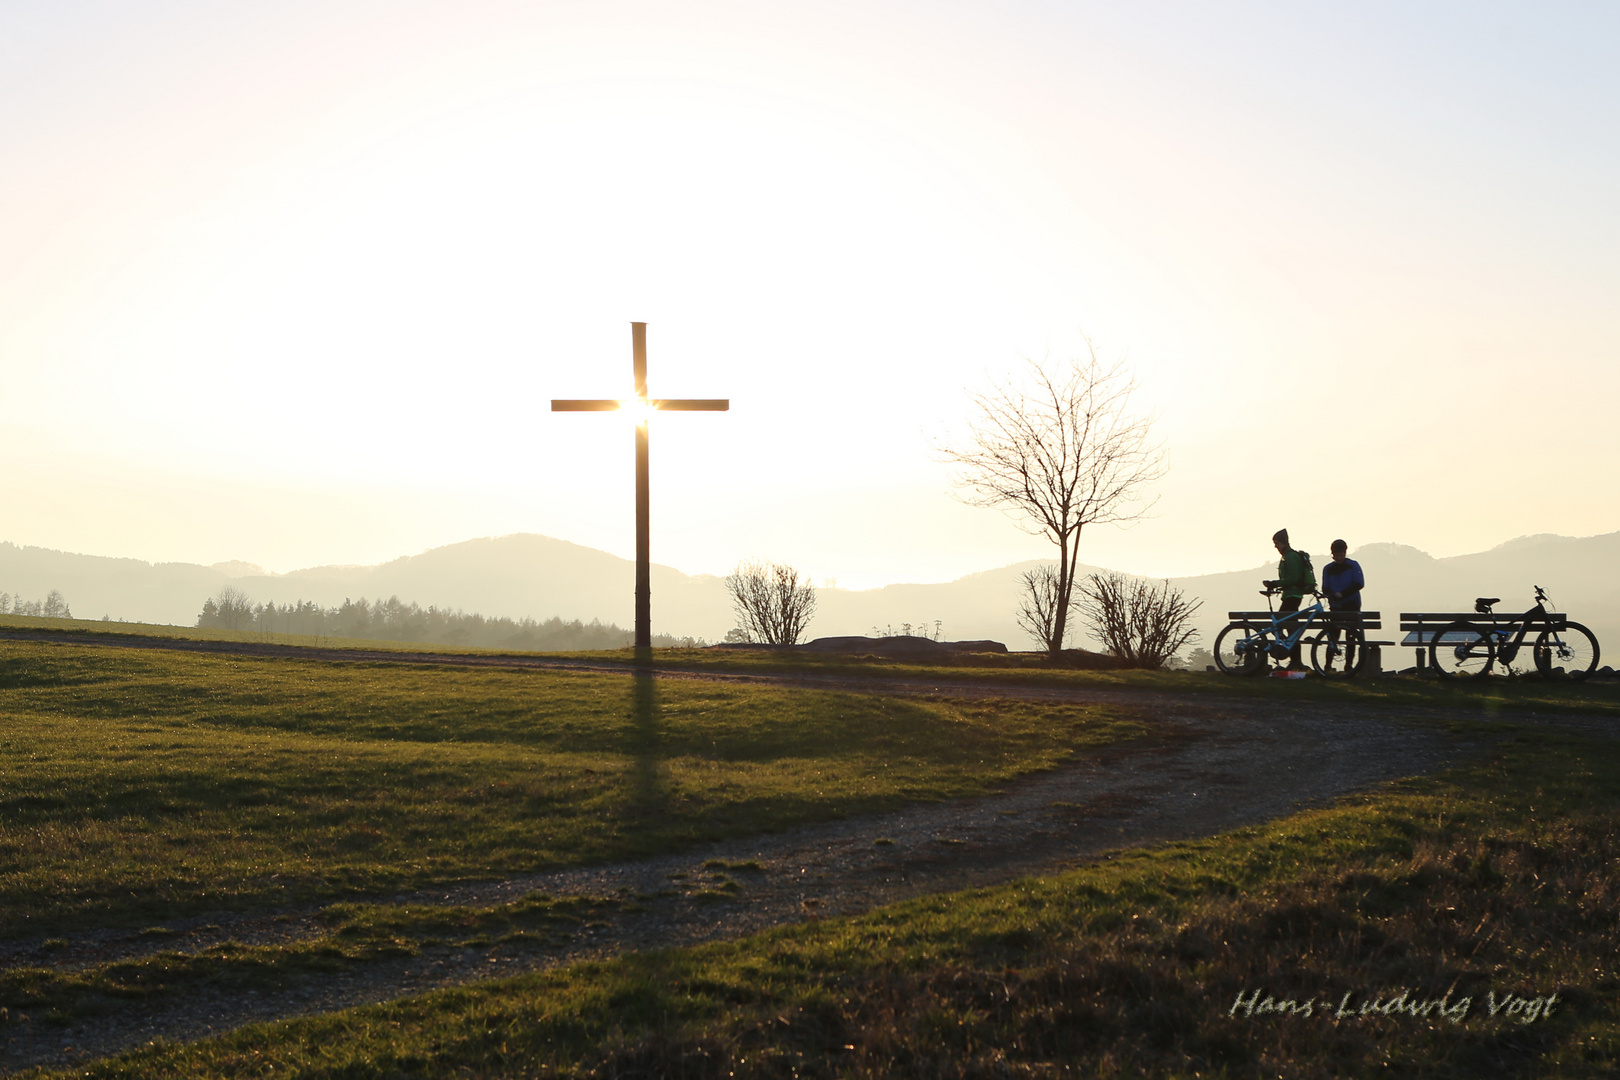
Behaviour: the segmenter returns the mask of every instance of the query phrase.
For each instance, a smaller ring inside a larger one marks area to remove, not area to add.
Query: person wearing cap
[[[1365,585],[1364,574],[1358,561],[1347,559],[1347,542],[1342,539],[1335,539],[1330,546],[1332,558],[1322,571],[1322,589],[1326,594],[1331,612],[1359,612],[1362,608],[1362,591]],[[1329,640],[1336,646],[1340,635],[1340,628],[1335,624],[1328,631]],[[1347,669],[1356,662],[1352,655],[1347,654],[1345,658]]]
[[[1268,587],[1279,587],[1282,595],[1278,608],[1278,614],[1297,612],[1306,593],[1315,591],[1316,585],[1315,575],[1305,555],[1291,547],[1287,530],[1282,528],[1273,535],[1273,542],[1280,556],[1278,567],[1278,578],[1273,582],[1267,582]],[[1303,670],[1300,645],[1297,641],[1290,651],[1290,670]]]

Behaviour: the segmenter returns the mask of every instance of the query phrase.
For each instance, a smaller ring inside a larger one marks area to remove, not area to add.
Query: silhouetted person
[[[1359,563],[1347,558],[1347,543],[1342,539],[1335,539],[1330,547],[1332,558],[1322,572],[1322,589],[1326,594],[1331,612],[1360,612],[1362,608],[1362,591],[1365,585],[1364,575]],[[1340,635],[1340,629],[1336,624],[1329,628],[1329,640],[1336,648]],[[1355,661],[1353,657],[1347,654],[1345,660],[1347,671]]]
[[[1278,609],[1279,614],[1297,612],[1306,593],[1315,591],[1316,580],[1307,555],[1290,547],[1287,529],[1280,529],[1272,538],[1280,557],[1277,580],[1265,583],[1270,587],[1280,587],[1281,599]],[[1300,659],[1301,647],[1297,641],[1289,653],[1289,670],[1303,670],[1304,666]],[[1290,623],[1289,634],[1298,628]]]
[[[1359,612],[1362,606],[1361,593],[1365,586],[1364,574],[1359,563],[1347,558],[1347,542],[1338,538],[1331,545],[1332,560],[1322,571],[1322,590],[1326,593],[1331,611]]]

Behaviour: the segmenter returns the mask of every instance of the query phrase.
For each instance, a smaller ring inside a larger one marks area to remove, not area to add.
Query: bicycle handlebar
[[[1263,589],[1260,595],[1275,595],[1283,592],[1281,580],[1266,579],[1262,581]],[[1314,588],[1308,591],[1313,596],[1319,599],[1325,599],[1326,595],[1319,590]]]

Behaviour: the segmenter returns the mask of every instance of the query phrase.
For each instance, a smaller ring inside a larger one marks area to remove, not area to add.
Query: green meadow
[[[1142,691],[1281,701],[1308,701],[1472,712],[1488,716],[1506,712],[1580,712],[1620,717],[1620,679],[1594,679],[1582,682],[1550,681],[1537,677],[1489,678],[1476,682],[1453,683],[1424,678],[1386,676],[1336,681],[1314,679],[1292,682],[1185,671],[1079,670],[1051,666],[1040,653],[968,654],[949,664],[854,655],[743,648],[707,649],[659,648],[651,660],[661,670],[782,677],[928,680],[943,688],[1011,685],[1058,689]],[[468,655],[491,659],[510,656],[517,663],[553,660],[568,664],[634,670],[642,664],[632,649],[553,654],[362,639],[332,638],[145,624],[0,616],[0,628],[50,636],[68,634],[139,643],[142,639],[319,648],[323,649]]]
[[[161,1045],[49,1075],[96,1077],[851,1077],[1022,1076],[1301,1077],[1612,1076],[1620,1060],[1619,988],[1620,774],[1612,739],[1514,730],[1467,766],[1229,835],[1126,852],[1062,874],[889,906],[862,917],[814,921],[719,945],[627,955],[321,1017],[259,1025],[189,1046]]]
[[[1021,774],[1052,767],[1090,749],[1146,736],[1146,726],[1115,707],[915,699],[603,674],[296,660],[57,644],[7,643],[0,647],[0,934],[14,936],[102,926],[127,927],[205,910],[254,910],[625,858],[930,800],[978,794]]]
[[[1612,1076],[1620,1065],[1620,768],[1612,688],[1509,681],[1462,689],[1395,679],[1316,686],[1174,674],[950,669],[848,660],[805,664],[768,653],[660,655],[658,664],[768,673],[952,678],[1376,707],[1468,734],[1480,749],[1456,768],[1226,835],[1129,851],[1047,876],[786,927],[723,944],[628,954],[332,1014],[254,1026],[196,1044],[155,1046],[38,1075],[109,1077],[341,1077]],[[915,697],[601,673],[304,660],[26,642],[0,642],[0,935],[26,941],[101,927],[151,928],[185,913],[322,908],[317,936],[285,945],[227,945],[74,969],[26,968],[0,974],[0,1025],[92,1015],[104,1000],[278,988],[291,979],[440,946],[548,940],[637,898],[525,898],[484,907],[409,905],[383,899],[401,889],[625,858],[930,800],[984,793],[1014,778],[1126,743],[1152,746],[1151,694],[1135,706]],[[1569,728],[1520,722],[1525,713],[1578,721]],[[713,871],[715,889],[752,868],[727,865]]]
[[[1088,691],[1141,691],[1282,702],[1306,701],[1335,704],[1430,708],[1491,716],[1505,712],[1582,712],[1620,717],[1620,680],[1603,678],[1576,682],[1528,677],[1488,678],[1474,682],[1451,682],[1394,675],[1329,681],[1313,678],[1295,681],[1172,670],[1075,670],[1049,666],[1044,655],[1032,653],[971,654],[952,666],[878,658],[769,650],[732,650],[673,649],[656,651],[659,665],[693,671],[781,676],[926,679],[942,686],[1021,686]],[[598,661],[632,665],[635,659],[629,650],[588,654]]]

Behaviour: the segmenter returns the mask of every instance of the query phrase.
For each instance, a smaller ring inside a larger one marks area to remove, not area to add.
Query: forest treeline
[[[554,617],[543,622],[530,618],[516,620],[402,602],[397,596],[375,601],[346,599],[343,605],[327,608],[306,600],[288,604],[255,603],[233,586],[206,600],[197,621],[197,627],[308,636],[349,638],[536,651],[568,651],[614,649],[631,646],[634,634],[611,623],[567,621]],[[656,634],[652,644],[661,647],[700,647],[708,643],[700,639]]]
[[[52,589],[44,600],[25,601],[20,595],[14,597],[6,592],[0,592],[0,615],[9,614],[27,616],[39,616],[57,618],[72,618],[70,607],[60,591]]]

